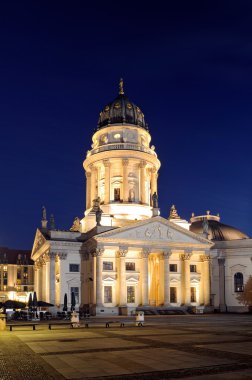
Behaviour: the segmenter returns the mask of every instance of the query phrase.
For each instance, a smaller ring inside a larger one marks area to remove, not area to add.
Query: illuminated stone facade
[[[77,307],[82,307],[94,314],[129,314],[138,307],[147,308],[156,308],[201,307],[208,310],[219,309],[223,310],[222,303],[238,306],[234,296],[224,295],[227,278],[222,273],[228,270],[221,266],[229,248],[219,245],[209,238],[207,222],[211,215],[194,219],[204,225],[202,231],[193,232],[194,220],[191,224],[180,218],[173,205],[168,220],[159,215],[157,195],[158,191],[158,173],[160,165],[154,146],[151,146],[151,136],[141,110],[124,95],[123,84],[121,80],[119,96],[101,111],[98,126],[92,138],[92,145],[86,156],[83,165],[86,177],[86,210],[82,219],[76,218],[69,231],[57,231],[47,228],[46,215],[43,211],[42,228],[37,230],[32,255],[35,265],[35,288],[40,299],[55,304],[56,308],[62,309],[65,292],[68,296],[68,306],[70,306],[71,292],[76,293]],[[246,244],[247,254],[252,254],[252,241],[245,236]],[[230,261],[231,272],[239,271],[238,264]],[[247,268],[245,272],[247,277],[251,267],[251,262],[246,262]],[[238,241],[236,249],[240,247]]]

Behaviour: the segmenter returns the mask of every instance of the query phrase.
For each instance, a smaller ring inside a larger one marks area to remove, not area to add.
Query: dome
[[[220,217],[208,214],[207,215],[196,217],[193,216],[190,221],[191,221],[190,231],[191,231],[197,234],[203,234],[203,222],[206,218],[208,222],[208,239],[214,241],[225,241],[245,239],[249,238],[248,236],[236,228],[228,225],[226,225],[220,222]]]
[[[148,130],[148,126],[144,119],[144,115],[140,108],[130,101],[127,96],[125,96],[123,88],[123,81],[121,78],[120,83],[120,89],[119,94],[114,101],[106,105],[100,113],[97,129],[98,130],[108,125],[119,124],[130,124],[138,126]]]

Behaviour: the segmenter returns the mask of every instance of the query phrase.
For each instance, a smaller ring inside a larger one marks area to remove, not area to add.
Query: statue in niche
[[[70,231],[75,232],[81,231],[80,230],[81,225],[80,223],[80,219],[78,217],[74,217],[76,218],[74,219],[72,227],[71,226]]]
[[[153,208],[158,208],[158,196],[156,192],[154,192],[152,196],[152,202]]]
[[[135,192],[133,188],[132,187],[129,191],[129,202],[135,202]]]

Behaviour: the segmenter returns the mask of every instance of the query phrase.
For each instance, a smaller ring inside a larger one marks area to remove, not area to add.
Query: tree
[[[252,276],[249,276],[248,280],[245,285],[244,287],[244,291],[242,292],[236,297],[239,303],[249,307],[252,307]]]

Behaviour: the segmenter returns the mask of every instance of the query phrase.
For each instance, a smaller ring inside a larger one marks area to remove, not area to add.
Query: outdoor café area
[[[75,301],[74,293],[71,294],[71,305],[72,306],[68,307],[67,294],[65,294],[64,299],[64,304],[62,310],[55,311],[55,305],[46,302],[41,300],[37,300],[36,292],[34,292],[29,294],[28,303],[21,302],[16,300],[8,300],[4,303],[0,303],[0,313],[1,319],[5,319],[5,322],[20,321],[39,321],[55,319],[60,320],[70,320],[72,313],[75,309],[76,302]],[[54,309],[54,312],[50,311]]]

